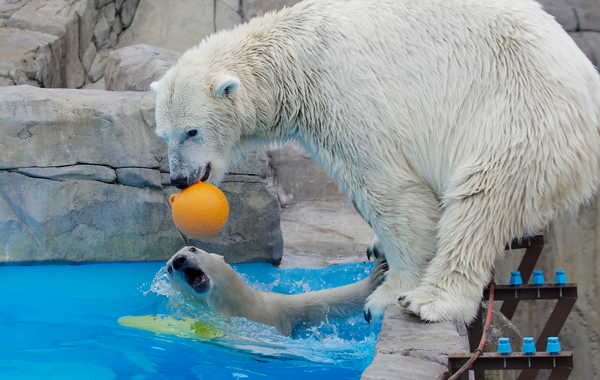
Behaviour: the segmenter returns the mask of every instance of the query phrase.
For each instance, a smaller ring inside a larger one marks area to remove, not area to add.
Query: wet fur
[[[386,281],[369,298],[364,307],[374,315],[382,315],[386,305],[402,298],[409,309],[429,321],[452,320],[470,321],[475,314],[495,258],[512,238],[521,236],[524,230],[536,231],[565,211],[572,211],[596,192],[600,176],[600,79],[595,68],[556,21],[531,0],[323,0],[302,2],[291,8],[257,18],[230,31],[216,33],[183,55],[176,66],[151,87],[157,94],[157,134],[168,142],[172,179],[192,184],[204,175],[209,162],[211,169],[207,182],[220,183],[231,162],[253,146],[274,142],[297,141],[333,176],[377,234],[370,249],[385,254],[391,268]],[[193,138],[188,137],[191,129],[199,131]]]

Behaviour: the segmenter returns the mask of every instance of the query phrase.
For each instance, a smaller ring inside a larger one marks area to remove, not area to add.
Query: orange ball
[[[203,182],[199,182],[180,191],[179,193],[171,195],[170,200],[172,207],[172,213],[173,219],[176,225],[183,233],[189,237],[199,239],[212,237],[220,231],[227,222],[229,213],[229,207],[227,199],[219,188],[211,184]]]

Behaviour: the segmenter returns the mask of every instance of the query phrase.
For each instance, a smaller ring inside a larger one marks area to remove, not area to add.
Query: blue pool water
[[[357,379],[372,359],[380,324],[368,325],[359,314],[344,321],[329,321],[301,332],[294,339],[280,335],[274,328],[239,318],[227,319],[185,304],[169,287],[162,263],[104,264],[68,266],[0,267],[0,380],[55,379],[65,380],[128,379]],[[372,264],[350,264],[321,269],[278,269],[266,264],[241,264],[233,267],[249,285],[259,290],[292,293],[311,291],[352,283],[369,275]],[[176,318],[191,317],[206,322],[223,331],[223,337],[205,341],[162,334],[122,326],[116,321],[122,316],[140,316],[162,314]]]

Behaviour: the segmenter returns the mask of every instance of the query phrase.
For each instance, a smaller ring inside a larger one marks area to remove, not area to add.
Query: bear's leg
[[[510,211],[497,209],[507,202],[493,202],[495,198],[479,193],[468,197],[446,203],[438,227],[438,246],[437,253],[428,267],[419,287],[403,294],[401,299],[404,306],[425,320],[432,321],[448,320],[470,322],[476,314],[481,298],[483,289],[490,279],[492,265],[497,255],[503,248],[510,237]],[[513,205],[513,213],[518,208]]]
[[[383,252],[389,265],[389,269],[384,282],[368,298],[365,304],[365,318],[369,321],[372,317],[377,320],[382,317],[387,304],[396,303],[401,294],[418,286],[428,263],[436,252],[436,228],[439,220],[440,212],[439,201],[430,188],[422,184],[416,179],[407,182],[403,185],[395,185],[392,195],[387,198],[384,194],[378,198],[378,206],[386,212],[380,213],[376,219],[371,221],[378,238],[374,238],[370,247],[376,247],[379,252]]]

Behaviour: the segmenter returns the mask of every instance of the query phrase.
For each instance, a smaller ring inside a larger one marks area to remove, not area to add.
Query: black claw
[[[369,309],[368,309],[364,311],[364,317],[366,321],[366,322],[370,324],[372,318],[371,313]]]
[[[407,296],[400,296],[398,299],[398,301],[404,301],[406,297]]]
[[[367,251],[367,257],[370,262],[372,256],[376,258],[374,259],[378,259],[379,257],[379,251],[376,245],[372,248],[368,248]]]

